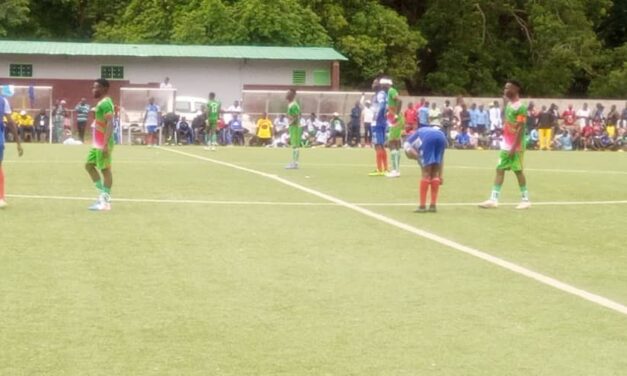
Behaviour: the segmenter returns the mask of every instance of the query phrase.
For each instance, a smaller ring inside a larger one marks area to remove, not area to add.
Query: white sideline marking
[[[339,204],[327,202],[286,202],[258,201],[200,200],[178,199],[159,199],[137,198],[113,198],[112,201],[117,202],[142,203],[177,204],[193,204],[216,205],[243,205],[266,206],[340,206]],[[627,200],[618,200],[616,201],[561,201],[533,202],[532,206],[566,206],[589,205],[616,205],[627,204]],[[92,197],[59,196],[12,194],[6,196],[10,198],[52,200],[83,201],[90,201],[96,199]],[[418,203],[365,203],[350,203],[354,205],[365,207],[415,207]],[[479,204],[475,202],[471,203],[441,203],[437,206],[446,207],[462,207],[464,206],[475,207]],[[513,206],[518,205],[518,202],[500,202],[499,206]]]
[[[473,256],[544,284],[623,314],[627,316],[627,306],[604,297],[578,288],[550,277],[481,251],[450,240],[435,234],[412,226],[334,197],[290,181],[273,174],[266,173],[229,163],[189,153],[167,148],[160,148],[163,150],[220,165],[268,178],[344,207],[385,223],[448,247]]]

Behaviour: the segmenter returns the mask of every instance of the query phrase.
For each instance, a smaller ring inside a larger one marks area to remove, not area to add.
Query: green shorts
[[[111,157],[113,149],[111,146],[109,149],[109,156],[105,158],[103,154],[103,150],[95,148],[91,148],[88,155],[87,160],[87,164],[91,164],[95,166],[98,170],[105,170],[111,168]]]
[[[207,130],[216,130],[217,126],[217,119],[209,119],[208,121],[208,125]]]
[[[498,170],[511,170],[515,172],[521,171],[523,170],[523,166],[524,152],[520,151],[514,153],[514,155],[510,157],[510,151],[501,150],[497,167]]]
[[[401,139],[403,128],[400,124],[396,124],[398,125],[389,128],[388,135],[388,141],[397,141]]]
[[[302,140],[302,128],[298,126],[289,126],[290,144],[292,148],[300,148]]]

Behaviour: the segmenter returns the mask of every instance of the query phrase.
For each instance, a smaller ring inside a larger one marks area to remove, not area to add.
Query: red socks
[[[432,184],[431,180],[423,178],[420,182],[420,207],[422,208],[426,207],[427,192],[429,188],[430,184],[431,186]]]
[[[431,206],[435,206],[436,205],[439,191],[439,188],[441,184],[441,180],[439,177],[435,177],[437,178],[432,179],[430,184],[431,188]]]
[[[0,167],[0,199],[4,199],[5,198],[4,181],[4,173],[2,167]]]
[[[387,171],[388,169],[388,162],[387,153],[385,149],[383,148],[378,148],[375,150],[376,154],[377,170],[382,172],[383,171]]]

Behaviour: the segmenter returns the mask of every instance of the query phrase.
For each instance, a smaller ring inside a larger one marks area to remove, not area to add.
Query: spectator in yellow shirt
[[[272,132],[273,125],[268,117],[267,113],[263,113],[263,115],[257,120],[256,127],[257,125],[256,137],[250,142],[256,144],[254,145],[265,146],[272,144]]]
[[[18,126],[19,131],[19,135],[22,141],[28,140],[30,143],[34,138],[34,122],[32,117],[23,109],[14,119],[14,123]]]

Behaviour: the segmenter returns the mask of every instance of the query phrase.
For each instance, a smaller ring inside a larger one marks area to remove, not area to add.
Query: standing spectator
[[[616,134],[616,128],[619,121],[620,116],[617,110],[615,105],[612,105],[610,111],[607,116],[606,130],[608,134],[611,138],[615,138]]]
[[[626,101],[624,109],[622,110],[621,119],[621,123],[620,127],[623,128],[627,128],[627,103]]]
[[[456,104],[453,110],[455,119],[457,119],[458,124],[462,124],[462,112],[465,108],[464,107],[464,101],[462,97],[459,95],[456,99]]]
[[[346,134],[345,126],[344,121],[340,117],[338,112],[333,113],[333,117],[330,122],[333,142],[336,146],[338,138],[340,138],[340,146],[345,146],[344,142]]]
[[[585,126],[589,124],[590,120],[590,112],[588,108],[588,104],[584,103],[582,108],[577,111],[576,113],[576,117],[578,121],[578,124],[581,130],[583,130]]]
[[[177,142],[176,137],[177,129],[177,125],[179,122],[179,116],[172,112],[168,112],[163,118],[163,127],[165,140],[167,145],[175,145]]]
[[[604,110],[604,106],[600,103],[597,103],[596,108],[592,116],[592,121],[600,124],[604,124],[605,120]]]
[[[470,115],[470,127],[476,131],[477,130],[478,112],[477,106],[476,103],[472,103],[470,109],[468,110]]]
[[[461,127],[462,130],[468,130],[471,124],[471,116],[465,104],[462,104],[461,107],[462,109],[459,116],[459,120]]]
[[[404,113],[405,125],[406,128],[405,131],[407,135],[417,128],[417,113],[414,107],[414,104],[410,102],[409,104],[408,102],[408,107],[405,111]]]
[[[430,112],[429,106],[429,102],[425,101],[423,105],[419,108],[418,115],[419,124],[419,128],[426,127],[430,126],[429,125],[429,110]]]
[[[158,128],[161,123],[161,110],[159,106],[155,102],[154,98],[151,97],[147,106],[146,106],[142,124],[142,128],[146,129],[147,135],[146,143],[149,147],[154,147],[157,143],[157,136]]]
[[[165,77],[163,82],[160,83],[160,88],[163,89],[172,89],[173,87],[172,83],[171,85],[170,79],[169,77]]]
[[[35,137],[34,131],[33,118],[23,109],[16,118],[15,124],[18,128],[18,133],[20,138],[22,142],[32,142]]]
[[[272,122],[268,119],[268,114],[264,112],[262,116],[257,120],[256,127],[256,133],[255,144],[261,146],[267,146],[272,144]],[[315,118],[315,114],[313,114]]]
[[[237,99],[232,105],[228,107],[224,114],[224,121],[226,125],[230,124],[230,123],[236,115],[238,116],[242,114],[242,108],[239,101]]]
[[[350,118],[351,118],[350,122],[350,126],[348,136],[348,142],[349,146],[359,146],[361,142],[361,119],[362,115],[361,114],[362,110],[361,107],[360,102],[356,102],[354,107],[352,108]]]
[[[274,124],[274,133],[275,135],[279,135],[285,132],[289,126],[289,122],[285,114],[281,114],[275,119]]]
[[[494,101],[489,111],[490,129],[492,132],[496,129],[502,129],[502,112],[499,105],[498,101]]]
[[[533,102],[529,102],[528,109],[527,107],[527,112],[526,129],[529,131],[536,128],[537,126],[537,120],[538,114],[535,108],[535,104]]]
[[[576,119],[576,114],[573,108],[572,104],[568,106],[568,108],[562,113],[561,117],[563,121],[563,125],[566,126],[569,131],[572,131],[575,125]]]
[[[233,145],[244,146],[245,142],[244,136],[247,130],[243,126],[239,115],[235,114],[229,125],[230,131],[231,129],[232,141]]]
[[[194,142],[197,144],[204,144],[204,132],[206,125],[206,115],[201,111],[197,111],[196,115],[192,121],[192,129],[194,136]]]
[[[454,122],[454,111],[452,107],[450,105],[450,101],[446,100],[442,115],[442,124],[443,130],[449,141],[451,137],[450,132],[453,126]]]
[[[429,122],[430,126],[439,128],[440,130],[442,127],[442,111],[438,108],[436,102],[432,103],[431,108],[429,112]]]
[[[486,111],[483,104],[482,105],[481,103],[476,111],[476,119],[477,123],[476,125],[477,131],[480,136],[485,136],[486,132],[489,122],[489,115],[488,111]]]
[[[367,146],[371,146],[372,142],[372,126],[374,119],[374,112],[371,105],[371,101],[367,100],[364,105],[362,112],[362,121],[364,125],[364,142]]]
[[[542,106],[542,109],[538,117],[539,150],[550,150],[552,135],[551,136],[553,126],[554,118],[553,111],[547,110],[546,106]]]
[[[41,109],[39,113],[35,119],[35,130],[37,139],[39,142],[43,142],[47,141],[48,134],[49,132],[50,120],[46,113],[46,109]]]
[[[52,117],[53,129],[52,136],[52,140],[54,143],[58,143],[62,141],[62,135],[65,117],[66,117],[66,108],[65,110],[66,100],[57,100],[55,107],[53,110]]]
[[[83,144],[85,141],[85,131],[89,117],[89,113],[91,109],[87,103],[86,98],[81,98],[80,102],[76,105],[75,109],[76,113],[76,123],[78,134],[79,139]]]

